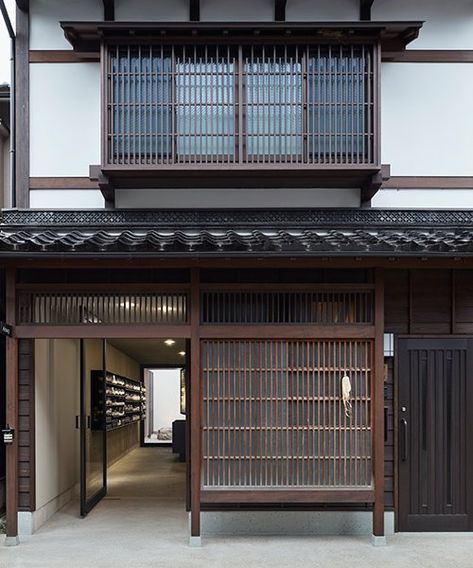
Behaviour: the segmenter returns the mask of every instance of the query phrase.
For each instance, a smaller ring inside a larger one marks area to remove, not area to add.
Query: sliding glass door
[[[82,517],[86,516],[93,508],[106,494],[107,453],[106,446],[105,384],[106,354],[106,340],[90,339],[81,339],[80,344],[81,366],[80,400],[80,513]]]

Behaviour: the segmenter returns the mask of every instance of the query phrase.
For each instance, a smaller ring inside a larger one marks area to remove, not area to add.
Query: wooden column
[[[375,537],[384,537],[384,279],[383,270],[379,268],[375,270],[375,341],[373,395],[373,447],[374,469],[375,500],[373,511],[373,530],[374,542],[380,544],[382,540]]]
[[[18,339],[14,336],[6,338],[6,422],[14,431],[13,443],[6,445],[6,544],[13,545],[18,543],[18,523],[17,519],[18,511]],[[15,306],[16,298],[15,294],[16,278],[16,269],[6,269],[6,323],[15,326],[15,317],[16,313]]]
[[[190,314],[191,333],[190,374],[190,444],[191,466],[191,522],[190,545],[200,545],[200,539],[201,464],[202,463],[201,450],[201,378],[200,345],[200,277],[198,269],[192,269],[191,275]]]

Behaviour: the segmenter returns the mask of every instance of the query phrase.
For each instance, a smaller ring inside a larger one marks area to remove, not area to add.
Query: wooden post
[[[373,447],[375,498],[373,513],[373,545],[385,544],[384,525],[384,277],[382,269],[378,268],[375,271],[375,338],[373,406]]]
[[[18,339],[14,336],[6,338],[6,422],[14,431],[13,443],[6,445],[6,536],[5,545],[18,545],[18,442]],[[6,323],[15,326],[16,305],[16,269],[6,269]]]
[[[191,334],[190,387],[190,443],[191,465],[191,513],[190,546],[199,546],[201,542],[200,537],[200,502],[201,480],[201,377],[200,350],[200,339],[199,335],[200,325],[200,277],[198,269],[192,269],[191,276],[190,315]]]

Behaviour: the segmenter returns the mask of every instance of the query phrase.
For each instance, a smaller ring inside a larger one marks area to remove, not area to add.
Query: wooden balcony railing
[[[380,171],[378,99],[380,49],[376,41],[350,44],[251,45],[237,44],[156,45],[138,44],[105,45],[103,55],[105,74],[104,103],[105,107],[102,167],[103,172],[150,171],[217,170],[221,172],[252,170],[351,172],[359,170],[369,174]]]

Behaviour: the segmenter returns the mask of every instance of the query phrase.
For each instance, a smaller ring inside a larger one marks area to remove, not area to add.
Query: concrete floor
[[[168,448],[137,448],[109,470],[109,495],[84,519],[78,518],[78,503],[71,503],[62,509],[32,537],[24,537],[19,547],[0,548],[0,568],[139,568],[143,567],[176,568],[184,567],[249,568],[269,567],[274,568],[348,568],[354,566],[361,568],[473,568],[473,535],[443,534],[398,534],[388,540],[388,547],[373,547],[368,538],[354,537],[305,537],[301,538],[261,537],[244,538],[240,537],[203,539],[202,548],[188,547],[187,515],[185,511],[185,465],[176,461]]]

